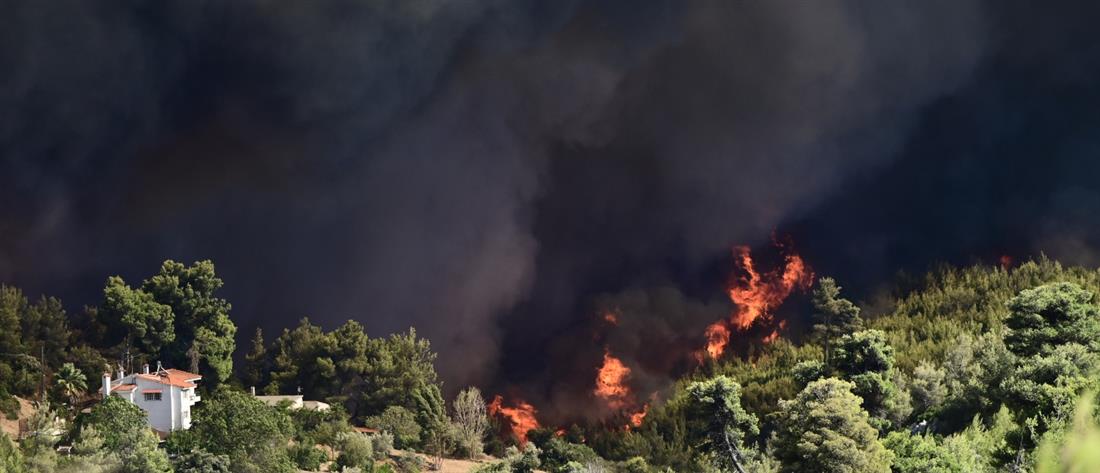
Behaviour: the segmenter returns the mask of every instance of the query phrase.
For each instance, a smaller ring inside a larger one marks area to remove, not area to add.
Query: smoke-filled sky
[[[809,264],[864,297],[903,271],[920,272],[936,261],[964,263],[1045,253],[1073,263],[1100,264],[1093,249],[1100,238],[1100,44],[1097,6],[1010,1],[841,2],[430,0],[203,1],[0,0],[0,281],[63,298],[71,309],[98,303],[106,276],[118,274],[135,284],[166,260],[214,259],[244,341],[258,324],[273,334],[305,315],[330,328],[352,317],[377,336],[415,325],[441,353],[439,368],[448,385],[526,386],[551,398],[558,357],[580,346],[598,358],[589,323],[600,300],[635,308],[646,329],[692,335],[729,308],[720,298],[732,244],[766,245],[772,230],[790,236]],[[644,346],[636,333],[621,344]]]

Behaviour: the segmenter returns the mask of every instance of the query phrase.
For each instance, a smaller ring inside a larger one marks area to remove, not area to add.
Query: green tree
[[[224,455],[216,455],[208,452],[202,449],[196,449],[189,452],[177,455],[173,460],[173,467],[176,473],[231,473],[231,463],[228,457]]]
[[[882,330],[866,330],[843,336],[837,346],[834,360],[835,368],[847,380],[854,384],[853,392],[863,399],[863,407],[877,419],[890,419],[890,411],[896,401],[897,387],[893,380],[894,372],[894,357],[892,347],[888,344],[886,335]]]
[[[0,473],[22,473],[26,471],[23,462],[23,456],[17,445],[8,437],[6,433],[0,432]]]
[[[288,471],[293,468],[285,448],[293,427],[291,420],[285,413],[264,403],[245,393],[221,387],[212,395],[202,401],[195,410],[193,425],[191,431],[200,447],[215,455],[225,455],[229,457],[235,471],[250,468],[258,468],[262,471],[279,472]]]
[[[1006,346],[1017,356],[1024,357],[1048,354],[1057,346],[1069,343],[1075,343],[1087,347],[1091,351],[1100,351],[1100,309],[1093,302],[1093,293],[1073,283],[1059,282],[1024,290],[1008,302],[1009,313],[1004,322],[1009,329],[1005,337]]]
[[[113,276],[108,279],[104,292],[103,313],[108,322],[121,328],[130,343],[134,343],[145,353],[156,355],[176,339],[175,326],[175,317],[170,306],[157,302],[152,295],[130,287],[119,276]]]
[[[1024,290],[1007,303],[1009,311],[1004,322],[1008,329],[1005,336],[1005,345],[1017,358],[1016,371],[1003,382],[1006,401],[1022,424],[1032,427],[1020,433],[1028,444],[1054,424],[1069,418],[1078,397],[1084,392],[1097,386],[1096,372],[1100,364],[1100,308],[1093,303],[1093,293],[1073,283],[1059,282]]]
[[[869,415],[860,407],[861,399],[852,393],[853,383],[833,378],[828,378],[812,382],[793,399],[780,402],[780,409],[775,416],[777,430],[774,443],[776,457],[782,462],[782,473],[885,473],[890,471],[891,456],[878,439],[876,430],[869,422]]]
[[[269,368],[266,346],[264,341],[262,328],[257,327],[251,343],[252,343],[250,351],[245,356],[245,363],[242,375],[242,381],[246,387],[262,387],[266,379]]]
[[[1100,429],[1094,413],[1095,407],[1091,396],[1083,396],[1078,402],[1071,427],[1063,433],[1045,436],[1037,451],[1036,473],[1079,473],[1100,471]]]
[[[934,412],[938,410],[945,401],[948,393],[945,381],[946,375],[944,370],[929,362],[921,362],[914,371],[909,381],[908,389],[913,400],[914,408],[918,413]]]
[[[371,441],[365,436],[356,432],[348,432],[340,435],[337,442],[341,453],[337,459],[337,466],[344,468],[365,468],[369,470],[369,467],[373,465],[374,458]]]
[[[87,389],[87,381],[85,375],[72,363],[64,363],[58,371],[55,377],[55,381],[57,388],[59,394],[68,401],[68,405],[70,410],[75,406],[77,397],[82,396]]]
[[[931,435],[911,434],[907,432],[890,432],[882,442],[893,454],[892,473],[978,473],[971,470],[965,458],[958,458],[955,452],[940,443]]]
[[[483,453],[483,440],[489,429],[489,419],[487,414],[486,405],[479,389],[475,387],[470,387],[459,392],[453,403],[453,411],[452,420],[460,453],[470,459]]]
[[[366,421],[367,425],[393,434],[396,448],[407,448],[415,446],[420,443],[422,427],[417,423],[416,416],[406,408],[399,406],[389,406],[380,415],[369,417]]]
[[[735,468],[740,472],[744,473],[744,460],[743,445],[746,439],[759,435],[758,419],[753,415],[746,412],[741,405],[741,386],[726,376],[719,376],[708,380],[691,383],[687,388],[689,416],[694,419],[702,428],[699,447],[712,455],[720,465],[727,469]]]
[[[216,296],[216,292],[223,286],[223,281],[216,276],[214,264],[210,260],[199,261],[189,266],[169,260],[162,264],[159,273],[143,282],[141,291],[152,296],[158,303],[169,306],[175,317],[175,337],[165,354],[168,361],[179,366],[185,366],[192,361],[188,353],[193,353],[205,364],[206,370],[202,370],[214,384],[229,379],[233,372],[232,356],[235,346],[236,327],[228,315],[232,307],[226,300]]]
[[[274,355],[270,375],[271,384],[266,391],[270,393],[286,393],[297,392],[299,387],[307,398],[324,399],[336,392],[338,383],[336,365],[333,356],[336,346],[334,339],[322,331],[321,327],[311,324],[307,318],[303,318],[294,330],[286,330],[275,340],[272,349]]]
[[[1077,400],[1083,392],[1098,389],[1097,369],[1100,365],[1100,355],[1090,351],[1085,347],[1074,342],[1055,347],[1047,354],[1022,359],[1016,370],[1003,384],[1007,404],[1012,408],[1019,419],[1034,419],[1035,427],[1040,433],[1050,427],[1050,423],[1070,418]]]
[[[818,286],[813,292],[812,300],[815,311],[814,316],[815,323],[813,329],[815,337],[825,346],[825,362],[827,366],[831,366],[832,347],[839,338],[853,333],[862,329],[863,324],[860,315],[860,308],[848,300],[840,297],[841,287],[837,285],[834,279],[827,277],[819,278]]]
[[[149,429],[143,429],[137,432],[130,433],[123,443],[118,453],[122,461],[124,473],[173,473],[172,465],[166,453],[158,448],[158,437]]]
[[[83,428],[92,427],[103,436],[103,445],[106,450],[118,452],[139,433],[148,429],[147,425],[146,414],[141,408],[119,397],[111,395],[107,397],[93,407],[82,423]]]
[[[363,375],[366,385],[362,393],[362,412],[377,413],[390,406],[400,406],[415,412],[418,408],[414,395],[420,386],[433,385],[438,386],[438,379],[434,366],[436,355],[432,350],[428,340],[417,337],[415,330],[411,329],[407,332],[393,335],[384,339],[375,339],[371,340],[373,358]]]

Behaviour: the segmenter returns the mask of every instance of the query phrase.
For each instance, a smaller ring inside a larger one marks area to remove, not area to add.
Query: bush
[[[394,447],[394,437],[391,433],[384,431],[369,436],[372,446],[373,458],[380,461],[386,459]]]
[[[339,436],[337,442],[341,452],[337,459],[337,467],[359,468],[373,465],[373,459],[372,446],[370,440],[364,435],[357,433],[344,433]]]
[[[396,468],[398,473],[419,473],[423,471],[426,465],[423,459],[418,455],[410,453],[406,453],[398,458],[396,461]]]
[[[385,409],[381,415],[369,417],[366,422],[370,427],[389,432],[394,436],[396,447],[403,449],[413,447],[419,444],[420,440],[421,426],[417,423],[415,415],[411,411],[400,406],[390,406]]]
[[[328,460],[328,456],[326,452],[314,446],[302,444],[297,444],[288,448],[288,455],[292,461],[297,465],[299,469],[313,471],[319,470],[321,465]]]
[[[178,455],[173,459],[173,466],[176,473],[230,473],[230,459],[224,455],[216,455],[201,449],[196,450]]]

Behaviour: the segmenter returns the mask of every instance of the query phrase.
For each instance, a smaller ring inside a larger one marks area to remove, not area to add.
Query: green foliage
[[[774,444],[776,457],[783,463],[781,471],[793,473],[884,473],[889,471],[891,456],[878,439],[877,433],[869,422],[869,415],[860,407],[861,399],[852,393],[853,384],[834,378],[813,381],[792,400],[780,402],[780,411],[776,414],[777,428]]]
[[[1008,302],[1009,313],[1004,322],[1008,330],[1005,336],[1005,344],[1016,356],[1025,357],[1048,354],[1056,347],[1070,343],[1082,345],[1093,351],[1100,351],[1100,308],[1093,303],[1093,293],[1075,284],[1067,282],[1057,282],[1022,291]]]
[[[1072,425],[1067,431],[1045,435],[1037,450],[1035,473],[1068,473],[1100,471],[1100,426],[1095,417],[1095,405],[1091,396],[1083,396],[1077,404]]]
[[[539,448],[529,442],[521,451],[516,447],[510,447],[506,454],[506,460],[509,464],[511,473],[533,473],[541,464]]]
[[[883,441],[886,448],[893,452],[893,460],[891,469],[892,473],[971,473],[964,459],[957,458],[952,450],[938,443],[936,439],[930,435],[914,435],[907,432],[890,432]]]
[[[235,471],[253,467],[270,472],[289,472],[293,466],[286,454],[286,445],[293,428],[291,420],[284,412],[268,406],[248,394],[223,387],[204,399],[195,409],[192,430],[198,446],[214,454],[225,455],[229,457]]]
[[[172,473],[172,466],[165,452],[158,448],[158,437],[149,429],[144,429],[135,433],[131,433],[122,446],[118,453],[122,461],[124,473]]]
[[[23,456],[17,445],[4,433],[0,431],[0,473],[22,473],[26,471],[23,464]]]
[[[696,442],[697,447],[711,455],[717,463],[727,469],[733,469],[734,465],[743,461],[742,449],[745,441],[759,434],[758,419],[744,410],[740,403],[741,387],[729,377],[719,376],[709,380],[692,383],[687,387],[688,405],[688,418],[698,427],[692,431],[700,438]]]
[[[104,448],[110,451],[120,451],[127,442],[131,441],[141,432],[148,430],[145,412],[135,405],[119,397],[112,395],[97,403],[80,424],[86,429],[90,427],[102,435]]]
[[[395,446],[402,449],[418,445],[420,441],[421,428],[414,414],[404,407],[398,406],[391,406],[383,411],[381,415],[369,417],[366,421],[367,426],[390,433],[394,436]]]
[[[121,277],[113,276],[108,279],[104,292],[103,313],[108,321],[115,324],[126,333],[129,341],[136,344],[139,349],[148,354],[160,354],[162,350],[175,340],[175,317],[170,306],[157,302],[152,295],[128,286]]]
[[[173,460],[173,467],[176,473],[231,473],[231,462],[228,456],[222,455],[216,455],[201,449],[196,449],[189,452],[177,455]]]
[[[817,288],[813,291],[814,321],[813,331],[814,337],[825,346],[825,365],[832,365],[832,352],[831,347],[842,337],[853,333],[862,329],[863,323],[860,317],[860,308],[850,301],[839,296],[841,287],[837,285],[833,278],[824,277],[819,280]]]
[[[908,389],[913,402],[913,406],[918,415],[926,413],[936,413],[947,399],[948,389],[945,380],[947,375],[944,370],[929,362],[923,362],[915,368],[911,377],[908,381]]]
[[[1038,354],[1022,360],[1016,370],[1003,384],[1006,401],[1021,419],[1033,418],[1037,420],[1036,428],[1041,432],[1049,426],[1049,418],[1069,418],[1078,397],[1084,392],[1097,389],[1099,381],[1095,375],[1097,367],[1100,366],[1100,355],[1075,342],[1057,346],[1050,350],[1043,350],[1046,354]]]
[[[55,376],[55,383],[58,395],[65,399],[70,407],[74,406],[77,398],[83,394],[87,389],[87,380],[84,374],[72,363],[64,363]]]
[[[236,326],[229,317],[230,303],[214,295],[224,284],[216,275],[213,262],[200,260],[189,267],[168,259],[162,265],[159,272],[143,282],[139,288],[131,288],[119,277],[115,276],[108,279],[104,292],[103,318],[108,326],[125,334],[145,353],[163,360],[168,364],[199,370],[211,386],[229,379],[232,373],[232,354],[235,348]]]
[[[424,460],[418,455],[410,453],[406,453],[397,458],[395,462],[396,470],[399,473],[421,473],[426,467]]]
[[[846,335],[838,342],[834,362],[837,371],[848,381],[854,384],[853,392],[864,400],[864,407],[875,419],[890,419],[890,410],[899,402],[895,397],[898,393],[898,387],[893,383],[894,369],[893,349],[887,341],[887,334],[880,330],[865,330]]]
[[[242,372],[241,380],[244,386],[260,388],[264,383],[269,370],[266,346],[264,341],[262,328],[257,327],[251,342],[252,343],[250,351],[245,356],[245,363]]]
[[[578,464],[582,465],[598,463],[602,460],[596,452],[586,445],[570,443],[556,436],[552,436],[543,443],[538,446],[541,452],[539,459],[544,470],[554,473],[567,473],[573,470],[569,464]]]
[[[325,451],[312,445],[301,444],[297,444],[288,448],[288,455],[293,463],[301,470],[314,471],[319,470],[322,463],[328,461],[328,456]],[[352,466],[358,466],[358,463],[343,463]],[[341,457],[345,456],[342,453]]]
[[[394,448],[394,437],[391,433],[383,431],[370,436],[374,459],[380,461],[385,459]]]
[[[368,467],[372,465],[374,457],[371,440],[367,437],[358,433],[343,433],[338,439],[338,447],[341,453],[337,459],[337,465],[341,467],[358,468]]]
[[[1077,267],[1067,268],[1043,256],[1038,261],[1030,261],[1010,270],[998,267],[977,265],[959,269],[945,266],[928,274],[920,285],[897,299],[893,312],[888,315],[866,319],[867,325],[884,331],[898,356],[896,360],[899,368],[909,373],[922,361],[943,363],[947,353],[954,348],[960,335],[965,334],[976,337],[988,332],[997,332],[1002,328],[1007,302],[1022,291],[1050,282],[1072,282],[1094,293],[1100,290],[1100,270]]]

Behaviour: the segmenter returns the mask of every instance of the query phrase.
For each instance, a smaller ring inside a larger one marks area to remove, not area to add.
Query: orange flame
[[[765,344],[772,342],[779,337],[781,331],[786,328],[787,322],[786,320],[781,320],[779,323],[777,328],[772,331],[769,335],[765,336],[762,340]]]
[[[612,311],[607,311],[609,312],[604,313],[603,318],[606,322],[613,326],[617,326],[619,322],[617,313]]]
[[[748,246],[736,246],[734,251],[735,260],[746,274],[730,284],[728,291],[729,298],[737,306],[729,320],[718,321],[708,327],[705,333],[707,341],[706,352],[713,358],[718,358],[724,353],[729,341],[731,328],[746,330],[758,320],[770,316],[769,311],[781,304],[795,289],[805,290],[812,286],[813,273],[798,254],[785,254],[783,268],[762,274],[757,271]],[[770,339],[775,338],[769,334]],[[782,250],[782,245],[777,244]]]
[[[636,428],[640,427],[648,413],[649,408],[649,404],[644,404],[641,411],[636,412],[630,416],[630,425]]]
[[[609,351],[605,346],[603,363],[597,374],[594,394],[605,401],[610,408],[617,410],[626,406],[631,396],[630,387],[625,383],[632,370],[623,364],[621,360],[611,355]]]
[[[516,401],[515,407],[503,407],[503,399],[501,395],[496,395],[487,407],[488,413],[492,416],[501,416],[509,423],[509,427],[512,433],[519,441],[522,446],[527,443],[527,435],[530,431],[539,427],[539,423],[535,417],[537,410],[530,404],[521,400]]]

